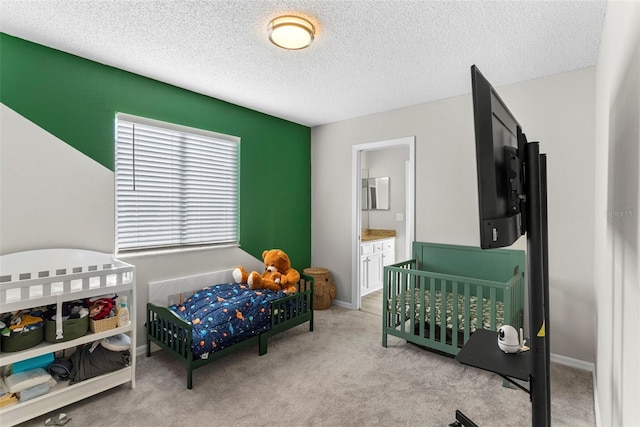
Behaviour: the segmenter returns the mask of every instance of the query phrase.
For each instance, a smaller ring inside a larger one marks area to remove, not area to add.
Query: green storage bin
[[[0,336],[1,350],[3,352],[15,352],[24,350],[35,346],[42,342],[44,338],[44,326],[31,331],[22,333],[13,333],[8,336]]]
[[[89,316],[85,316],[77,319],[69,319],[63,321],[63,337],[60,339],[56,339],[56,320],[45,320],[44,333],[44,339],[48,342],[54,343],[72,340],[83,336],[88,332],[89,322]]]

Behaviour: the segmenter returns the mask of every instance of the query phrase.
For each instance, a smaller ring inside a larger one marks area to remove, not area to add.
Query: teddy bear
[[[279,249],[264,250],[262,256],[266,270],[261,274],[255,271],[249,273],[241,266],[237,266],[233,271],[233,278],[237,283],[248,284],[251,289],[268,289],[274,291],[283,291],[288,294],[296,293],[296,283],[300,280],[300,276],[299,272],[291,267],[290,259],[286,253]]]

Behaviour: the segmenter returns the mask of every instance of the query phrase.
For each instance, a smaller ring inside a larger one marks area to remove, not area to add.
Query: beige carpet
[[[308,332],[308,325],[302,325],[270,339],[268,354],[259,358],[257,349],[247,349],[194,371],[194,390],[186,390],[184,368],[164,352],[156,352],[150,358],[138,357],[137,388],[122,386],[27,422],[23,426],[42,426],[46,418],[63,411],[72,419],[66,426],[173,426],[177,425],[290,426],[446,426],[454,420],[455,409],[460,409],[480,426],[527,426],[532,422],[529,396],[521,390],[503,387],[501,378],[490,373],[461,365],[453,359],[422,350],[401,340],[390,337],[388,349],[381,346],[381,317],[337,307],[316,312],[315,332]],[[551,372],[553,426],[595,426],[591,373],[553,364]]]

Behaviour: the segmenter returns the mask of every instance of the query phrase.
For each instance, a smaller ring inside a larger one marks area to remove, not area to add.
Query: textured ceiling
[[[0,0],[0,31],[21,38],[308,126],[314,126],[417,104],[470,92],[470,66],[475,63],[495,86],[508,84],[595,65],[607,1],[496,1],[307,0],[289,1],[245,0],[240,1],[60,0],[23,1],[19,0]],[[268,41],[266,30],[271,19],[282,13],[297,13],[310,19],[318,29],[315,43],[302,51],[285,51],[277,48]]]

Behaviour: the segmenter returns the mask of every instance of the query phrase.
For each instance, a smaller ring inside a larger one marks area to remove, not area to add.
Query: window
[[[144,249],[216,244],[238,244],[239,138],[118,113],[116,121],[116,252]]]

